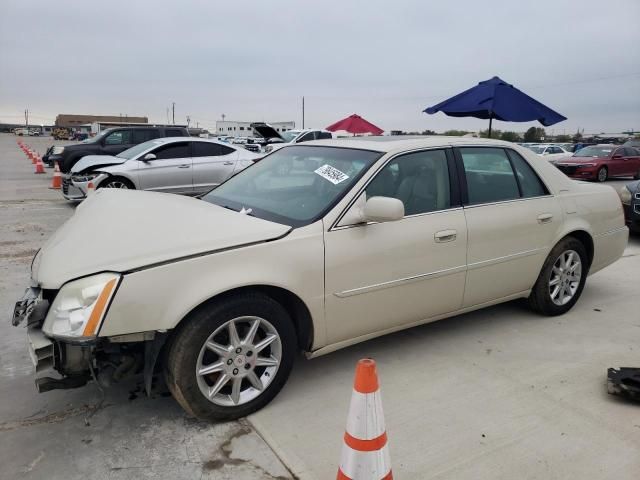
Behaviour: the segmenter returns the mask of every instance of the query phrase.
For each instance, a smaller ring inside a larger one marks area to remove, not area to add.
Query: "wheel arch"
[[[588,266],[590,267],[593,261],[594,257],[594,242],[593,238],[590,233],[584,230],[576,229],[577,230],[570,231],[559,240],[560,241],[568,237],[573,237],[580,241],[584,246],[587,251],[588,257]]]
[[[314,338],[314,331],[312,317],[309,309],[299,296],[287,289],[270,285],[258,284],[234,288],[217,294],[204,301],[190,310],[176,325],[172,332],[177,332],[184,321],[192,315],[196,310],[207,308],[211,303],[220,301],[243,293],[253,292],[261,293],[273,299],[283,306],[292,319],[298,345],[302,351],[311,351]]]

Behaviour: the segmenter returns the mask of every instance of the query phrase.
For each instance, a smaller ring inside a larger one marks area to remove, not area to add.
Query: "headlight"
[[[48,313],[43,326],[43,331],[46,335],[58,338],[66,338],[74,340],[90,340],[95,338],[107,308],[114,293],[121,276],[113,273],[103,273],[73,281],[64,285],[55,298]]]
[[[97,173],[91,173],[76,175],[72,175],[71,180],[75,182],[82,182],[80,183],[88,182],[94,179],[101,174]]]
[[[61,154],[64,150],[64,146],[54,146],[52,152],[52,153],[57,155]]]
[[[620,197],[623,204],[630,205],[632,197],[632,194],[630,190],[625,186],[620,190]]]

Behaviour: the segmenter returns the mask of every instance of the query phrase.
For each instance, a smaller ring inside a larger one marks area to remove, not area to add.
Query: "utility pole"
[[[25,109],[25,124],[27,131],[28,129],[29,123],[28,116],[29,112],[28,109]]]
[[[305,99],[303,95],[302,100],[302,127],[304,130],[305,126]]]
[[[190,125],[190,116],[186,116],[187,124],[188,129]]]
[[[175,102],[172,102],[172,122],[174,126],[175,124]]]

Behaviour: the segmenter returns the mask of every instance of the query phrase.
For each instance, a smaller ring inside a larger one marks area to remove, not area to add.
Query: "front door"
[[[192,142],[193,170],[193,186],[195,194],[201,193],[205,193],[226,180],[233,173],[239,154],[236,150],[230,147],[211,142],[197,141]]]
[[[112,132],[105,137],[103,146],[104,154],[114,156],[133,146],[132,139],[132,130],[122,129],[124,130],[116,130]]]
[[[465,211],[469,240],[467,263],[468,267],[464,301],[464,307],[475,306],[525,291],[531,288],[535,282],[562,222],[562,212],[558,203],[523,157],[510,148],[457,148],[457,155],[466,185]]]
[[[144,160],[145,154],[137,160],[137,169],[138,181],[141,189],[162,192],[188,194],[193,193],[192,178],[192,162],[189,141],[171,143],[160,146],[150,152],[155,155],[155,159]]]
[[[341,224],[325,234],[325,298],[328,341],[333,343],[404,326],[459,309],[463,298],[465,278],[467,238],[464,214],[458,200],[456,184],[451,181],[450,173],[455,171],[452,156],[446,150],[438,149],[405,154],[391,160],[380,170],[361,195],[394,197],[402,200],[405,207],[405,218],[394,222],[345,225]]]

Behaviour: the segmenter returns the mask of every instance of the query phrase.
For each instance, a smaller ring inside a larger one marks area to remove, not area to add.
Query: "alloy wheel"
[[[555,262],[552,269],[548,284],[550,297],[555,304],[561,306],[567,304],[575,295],[579,287],[582,276],[582,265],[580,256],[575,250],[567,250],[560,255]]]
[[[598,172],[598,179],[601,183],[602,182],[606,181],[607,177],[607,172],[606,168],[601,168]]]
[[[125,189],[129,189],[128,185],[125,183],[121,181],[117,180],[112,180],[105,185],[104,188],[114,188]]]
[[[214,404],[222,406],[237,406],[245,404],[256,398],[268,387],[275,377],[282,359],[282,344],[279,334],[272,324],[263,318],[252,316],[244,316],[227,321],[215,330],[207,339],[201,349],[196,364],[196,378],[201,393]]]

